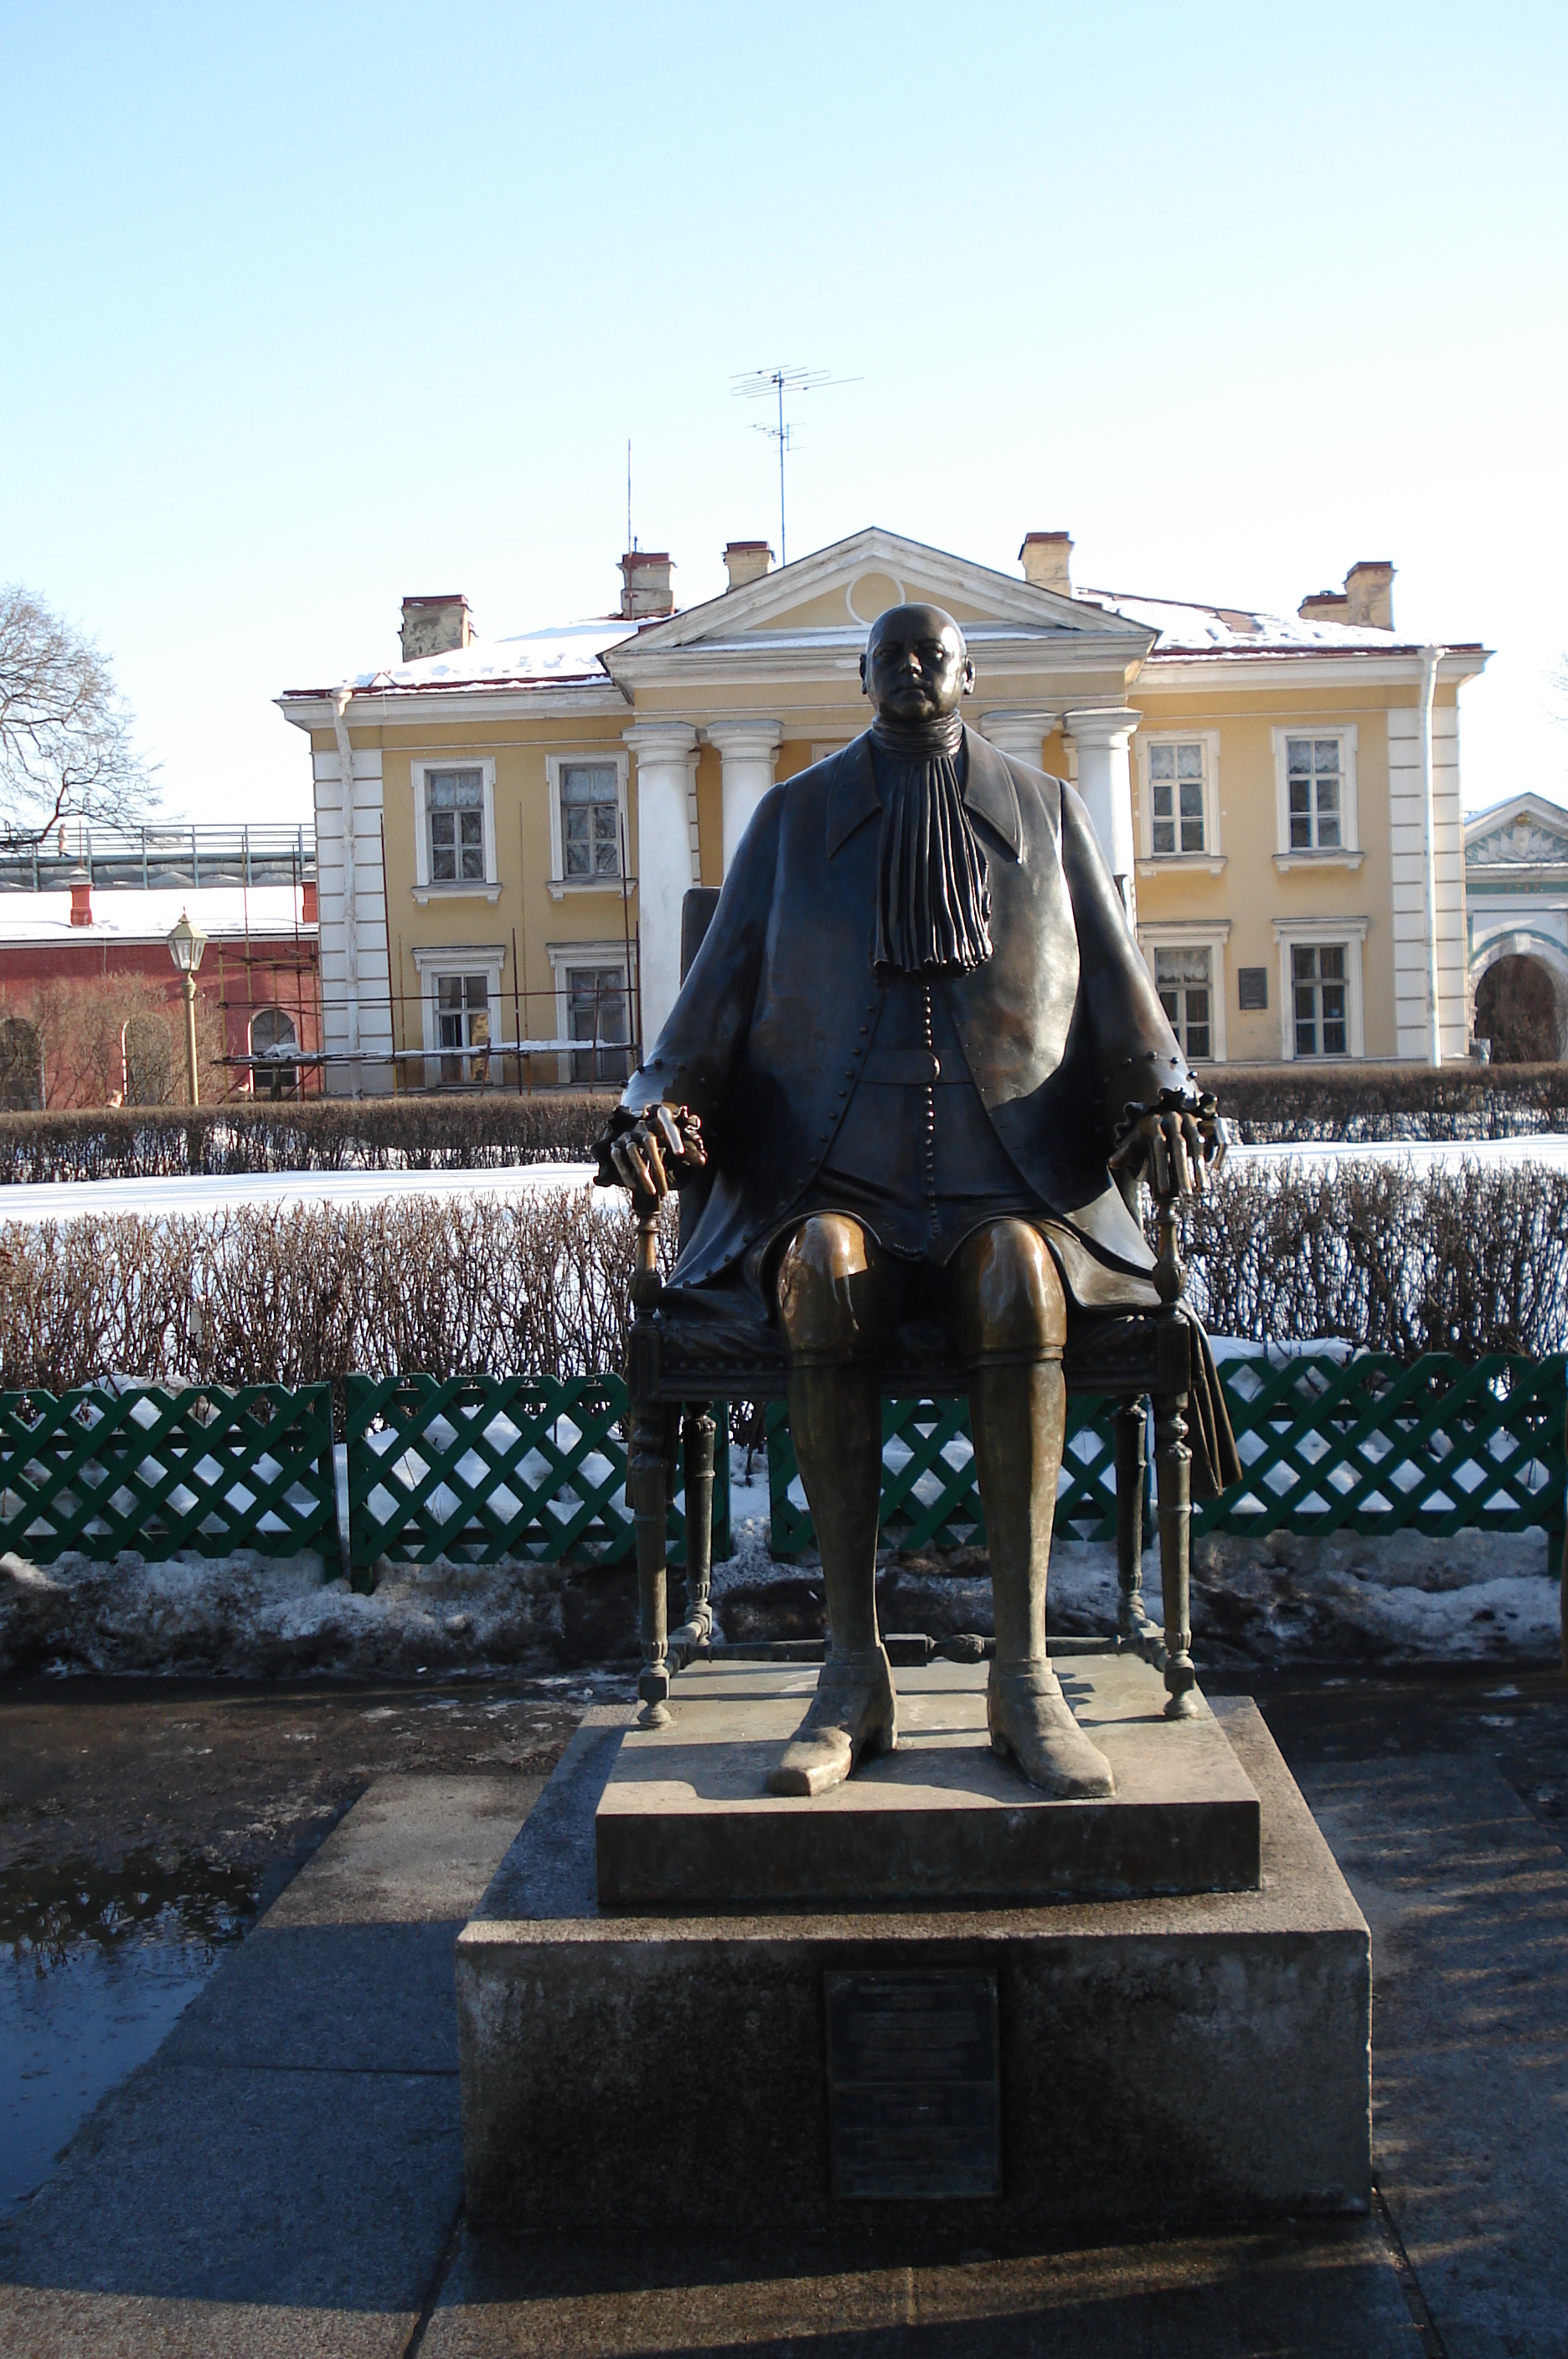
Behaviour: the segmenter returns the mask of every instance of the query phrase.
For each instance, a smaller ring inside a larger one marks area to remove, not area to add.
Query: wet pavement
[[[44,1679],[0,1685],[0,2215],[47,2179],[56,2156],[102,2098],[154,2053],[219,1964],[377,1775],[452,1771],[531,1779],[548,1771],[588,1699],[609,1685],[580,1676],[524,1686],[496,1680],[430,1685],[246,1687],[231,1683]]]
[[[651,2249],[490,2248],[463,2231],[449,1942],[510,1819],[520,1818],[590,1694],[609,1699],[620,1680],[287,1689],[45,1681],[0,1689],[0,1900],[16,2002],[4,2027],[35,2073],[30,2153],[13,2176],[43,2192],[13,2206],[0,2243],[0,2350],[450,2353],[770,2348],[814,2354],[1146,2353],[1568,2359],[1568,1994],[1559,1968],[1568,1930],[1568,1690],[1555,1669],[1498,1667],[1383,1675],[1322,1670],[1220,1682],[1254,1693],[1374,1928],[1376,2148],[1382,2206],[1368,2222],[1141,2240],[1076,2253],[796,2251],[768,2241],[717,2252],[700,2235]],[[49,2158],[90,2111],[61,2164]]]

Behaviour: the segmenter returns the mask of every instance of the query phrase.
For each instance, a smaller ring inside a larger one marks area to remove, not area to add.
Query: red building
[[[6,1103],[64,1106],[183,1096],[185,1062],[181,983],[169,954],[169,935],[183,914],[207,940],[197,980],[201,1098],[318,1088],[321,1016],[314,837],[310,830],[183,830],[56,844],[49,854],[0,857],[0,1094]]]

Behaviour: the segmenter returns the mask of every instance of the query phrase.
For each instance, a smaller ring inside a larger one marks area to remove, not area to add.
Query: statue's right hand
[[[698,1117],[684,1107],[659,1103],[649,1110],[611,1143],[608,1155],[615,1176],[640,1204],[657,1204],[670,1193],[680,1175],[701,1169],[707,1161]]]

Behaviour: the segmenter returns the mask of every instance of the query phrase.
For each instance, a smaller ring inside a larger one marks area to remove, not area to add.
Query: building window
[[[1203,853],[1205,849],[1204,804],[1204,747],[1202,740],[1150,744],[1149,752],[1152,851],[1155,857]]]
[[[619,966],[572,967],[566,970],[570,1039],[593,1044],[586,1050],[572,1053],[572,1081],[583,1084],[624,1083],[629,1072],[629,1060],[625,1048],[606,1047],[603,1044],[629,1042],[628,1015],[624,969]]]
[[[485,882],[483,774],[477,769],[428,771],[426,778],[427,810],[430,833],[430,875],[433,885]]]
[[[619,836],[619,799],[617,769],[614,762],[569,761],[561,763],[560,776],[562,873],[567,879],[618,879],[621,873]]]
[[[1278,837],[1276,858],[1282,867],[1322,861],[1356,869],[1363,862],[1358,832],[1357,729],[1352,724],[1326,733],[1280,727],[1272,730],[1276,768]]]
[[[1155,949],[1155,980],[1160,1002],[1184,1055],[1192,1061],[1209,1061],[1212,1054],[1212,959],[1207,945]]]
[[[1288,737],[1286,743],[1290,849],[1316,851],[1343,849],[1341,748],[1338,737]]]
[[[431,896],[482,895],[493,903],[501,892],[496,872],[494,799],[495,768],[494,759],[477,757],[460,763],[412,762],[411,766],[415,802],[416,899],[426,907]]]
[[[485,973],[440,973],[435,976],[436,1045],[441,1052],[440,1070],[441,1082],[451,1083],[488,1080],[488,1055],[475,1052],[487,1051],[490,1040],[489,979]]]
[[[1290,951],[1294,1048],[1296,1057],[1345,1055],[1348,1053],[1348,962],[1345,944],[1297,944]]]
[[[253,1092],[266,1092],[274,1097],[296,1092],[299,1068],[292,1059],[298,1045],[295,1024],[283,1008],[270,1007],[258,1010],[250,1023],[250,1052],[253,1057],[269,1059],[271,1071],[252,1070]]]

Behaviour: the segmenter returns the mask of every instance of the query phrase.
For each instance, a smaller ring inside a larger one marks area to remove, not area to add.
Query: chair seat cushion
[[[741,1288],[666,1288],[661,1297],[659,1321],[659,1393],[666,1398],[699,1397],[705,1394],[758,1399],[783,1397],[788,1370],[779,1331],[752,1308],[756,1299]],[[1178,1313],[1087,1313],[1073,1310],[1070,1315],[1064,1370],[1071,1391],[1134,1395],[1160,1388],[1185,1390],[1189,1355],[1187,1321]],[[933,1321],[915,1321],[901,1328],[884,1373],[884,1390],[890,1396],[951,1397],[965,1393],[968,1383],[943,1330]]]

